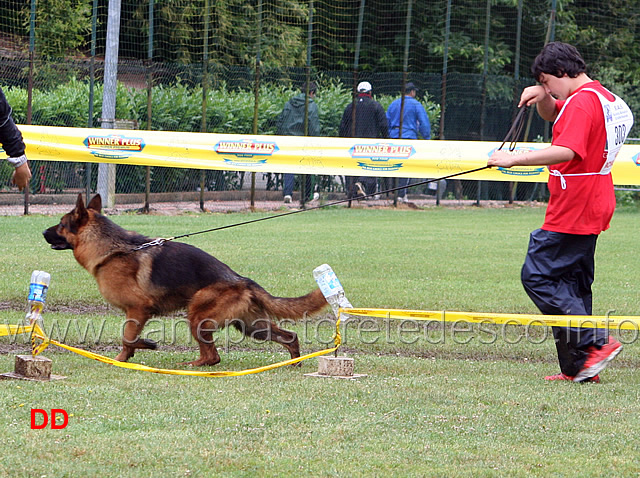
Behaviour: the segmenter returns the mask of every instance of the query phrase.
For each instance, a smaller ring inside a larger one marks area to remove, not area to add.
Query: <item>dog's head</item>
[[[85,207],[81,194],[78,194],[76,205],[71,211],[63,216],[58,224],[43,231],[43,235],[46,241],[51,244],[51,248],[57,250],[74,249],[78,232],[89,222],[89,208],[100,214],[102,208],[101,195],[97,195],[92,198],[87,207]]]

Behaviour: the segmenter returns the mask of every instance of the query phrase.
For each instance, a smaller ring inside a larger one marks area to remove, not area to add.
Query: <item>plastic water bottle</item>
[[[352,306],[345,294],[343,287],[331,267],[327,264],[324,264],[314,269],[313,272],[314,277],[319,287],[337,318],[339,308],[352,308]]]
[[[32,272],[28,298],[28,309],[25,319],[26,325],[32,325],[36,323],[42,328],[43,327],[42,314],[50,281],[50,274],[46,272],[36,270]]]

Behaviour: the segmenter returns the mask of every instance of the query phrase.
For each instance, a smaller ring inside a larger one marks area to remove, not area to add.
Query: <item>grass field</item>
[[[365,322],[356,320],[348,327],[342,352],[355,359],[356,372],[368,375],[360,380],[315,379],[303,375],[317,370],[317,361],[238,378],[206,378],[157,375],[116,368],[51,347],[43,354],[53,360],[54,373],[68,378],[46,383],[0,380],[2,394],[0,414],[4,451],[0,464],[0,476],[16,477],[107,476],[400,476],[638,476],[640,461],[636,437],[640,432],[640,380],[637,332],[614,332],[626,348],[601,376],[601,384],[545,383],[541,377],[558,371],[554,344],[547,328],[456,326],[431,324],[406,331],[392,321]],[[312,269],[325,262],[334,268],[354,306],[513,313],[538,313],[518,282],[530,231],[542,224],[543,208],[376,210],[333,208],[195,236],[184,240],[209,252],[278,296],[300,296],[315,287]],[[117,353],[123,314],[106,306],[91,276],[75,262],[70,251],[52,251],[40,234],[59,217],[0,217],[0,303],[4,323],[14,324],[23,321],[30,271],[40,269],[52,273],[44,324],[54,338],[113,357]],[[635,282],[640,265],[637,252],[637,210],[617,210],[611,229],[599,238],[594,295],[594,314],[638,315],[640,298]],[[197,357],[197,346],[191,342],[181,314],[151,323],[146,332],[161,344],[157,351],[138,351],[133,361],[156,367],[177,368],[176,364]],[[166,237],[238,222],[258,215],[200,215],[169,217],[126,215],[113,218],[119,225],[155,237]],[[249,341],[225,331],[216,339],[223,359],[215,370],[242,370],[288,359],[281,346]],[[328,322],[310,319],[295,326],[304,354],[325,348],[333,332]],[[30,430],[30,409],[64,408],[70,416],[67,428]],[[30,351],[23,339],[0,338],[0,372],[13,371],[14,356]]]

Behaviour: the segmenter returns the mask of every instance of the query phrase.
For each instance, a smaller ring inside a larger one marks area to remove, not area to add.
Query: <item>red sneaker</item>
[[[577,382],[581,382],[591,377],[598,375],[608,364],[612,359],[616,357],[623,347],[622,344],[611,336],[610,335],[608,343],[599,349],[591,347],[585,363],[582,368],[574,378],[573,381]]]
[[[549,381],[556,381],[560,380],[565,381],[574,381],[575,377],[569,376],[562,373],[558,374],[544,377],[544,380]],[[595,383],[599,383],[600,381],[599,375],[597,375],[582,381],[582,383],[590,382]]]

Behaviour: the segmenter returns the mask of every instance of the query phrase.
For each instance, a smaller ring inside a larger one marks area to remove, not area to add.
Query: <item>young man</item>
[[[552,144],[547,148],[515,156],[499,150],[489,158],[488,165],[501,167],[547,165],[550,173],[548,184],[550,196],[543,227],[531,233],[528,251],[522,270],[522,282],[526,292],[544,315],[592,315],[592,296],[591,287],[594,277],[594,256],[598,235],[608,227],[615,208],[615,195],[610,171],[614,160],[633,124],[632,112],[624,102],[587,76],[585,62],[574,47],[564,43],[554,42],[546,45],[533,63],[532,72],[539,84],[524,89],[518,106],[535,104],[538,112],[543,119],[554,122]],[[561,373],[545,377],[546,380],[599,381],[599,373],[622,350],[622,345],[601,328],[553,327]]]
[[[25,154],[25,145],[22,136],[11,115],[12,110],[1,88],[0,91],[0,142],[4,150],[8,156],[7,160],[15,169],[12,178],[12,183],[21,190],[26,187],[32,175],[27,162],[27,158]]]

